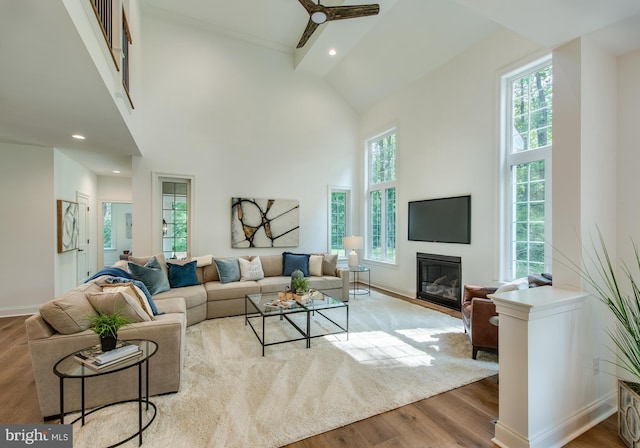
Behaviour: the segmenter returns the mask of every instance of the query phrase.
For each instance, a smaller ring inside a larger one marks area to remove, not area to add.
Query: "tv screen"
[[[408,240],[413,241],[440,242],[470,244],[471,240],[471,195],[463,196],[416,201],[408,202]]]

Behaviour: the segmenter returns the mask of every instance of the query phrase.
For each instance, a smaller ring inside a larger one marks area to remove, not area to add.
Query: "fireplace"
[[[417,298],[423,300],[457,310],[460,310],[461,304],[461,258],[459,257],[422,253],[417,253]]]

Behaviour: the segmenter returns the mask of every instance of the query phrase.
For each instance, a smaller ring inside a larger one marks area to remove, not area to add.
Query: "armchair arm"
[[[481,298],[486,299],[488,295],[494,293],[497,289],[497,287],[490,287],[470,285],[465,285],[464,288],[463,298],[462,305],[463,308],[471,302],[473,298]]]
[[[489,322],[489,318],[497,314],[495,305],[491,299],[479,298],[472,298],[470,330],[473,345],[488,348],[497,348],[498,336],[498,328]]]

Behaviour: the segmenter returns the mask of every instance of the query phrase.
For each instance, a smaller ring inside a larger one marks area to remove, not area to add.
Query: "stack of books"
[[[81,351],[75,354],[75,360],[96,371],[99,371],[139,356],[142,354],[142,351],[137,345],[124,342],[119,342],[117,347],[111,351],[103,352],[100,348],[100,344]]]

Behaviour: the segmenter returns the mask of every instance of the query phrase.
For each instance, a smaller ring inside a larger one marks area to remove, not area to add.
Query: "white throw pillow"
[[[264,274],[261,262],[259,257],[255,257],[250,261],[240,257],[238,260],[239,263],[241,276],[240,281],[259,280],[264,278]]]
[[[323,265],[324,255],[310,255],[309,262],[309,272],[311,276],[323,276]]]
[[[528,281],[527,277],[523,277],[504,284],[499,287],[495,292],[496,293],[507,292],[516,290],[521,289],[528,289]]]

